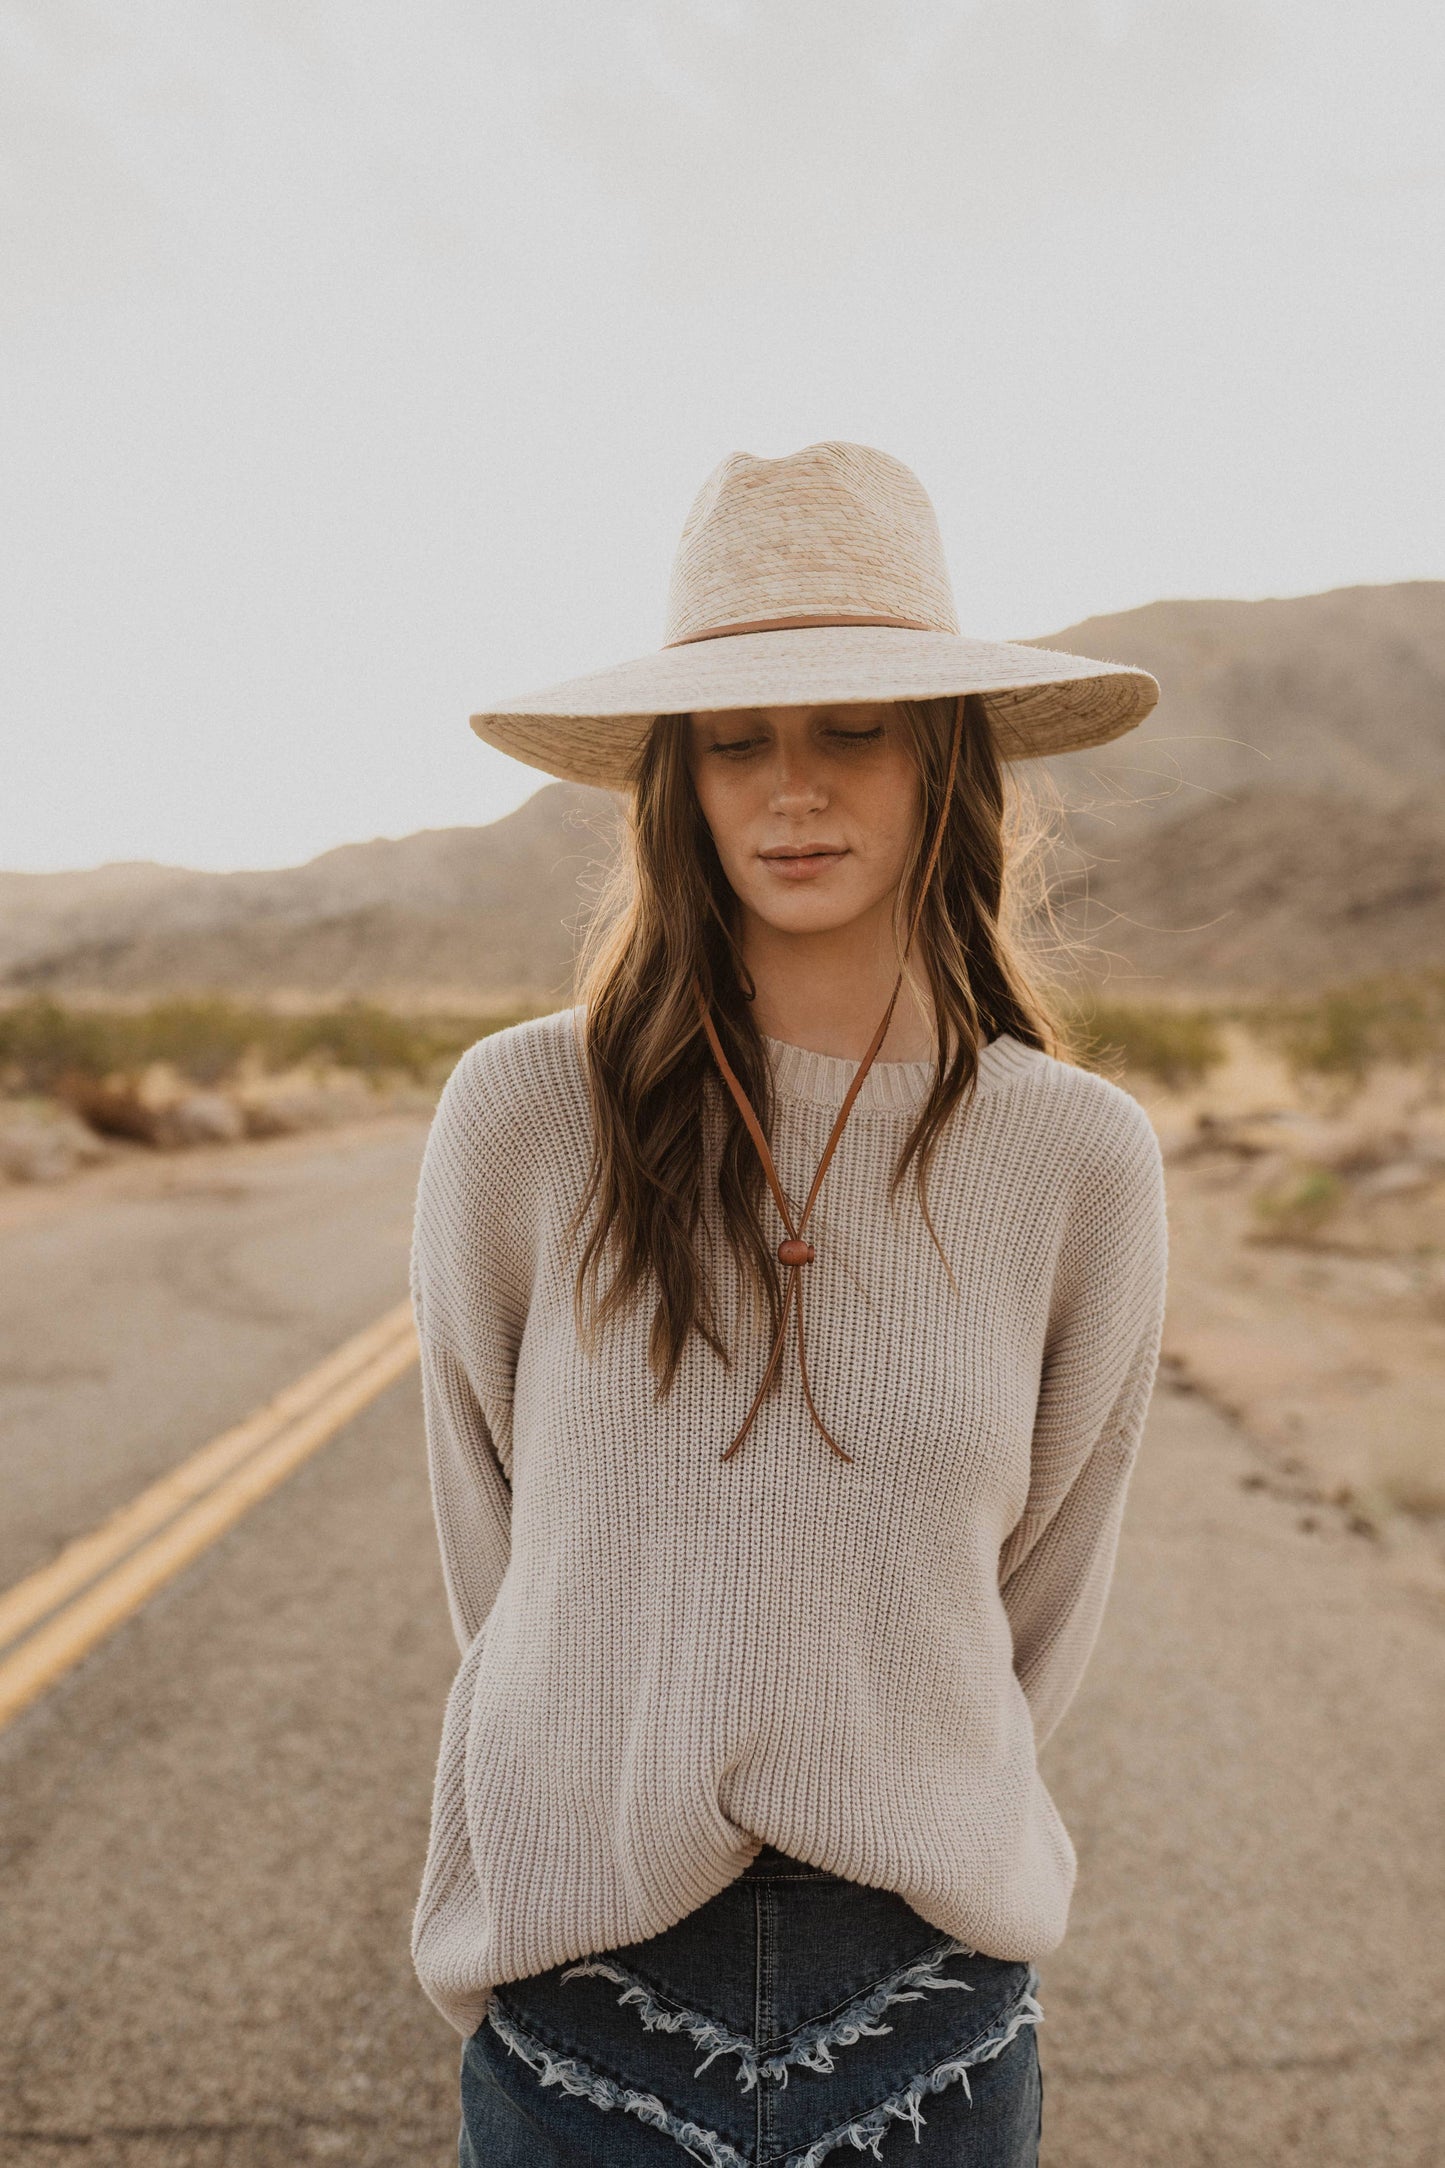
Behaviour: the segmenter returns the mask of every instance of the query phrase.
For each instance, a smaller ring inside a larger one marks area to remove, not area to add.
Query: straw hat
[[[1140,723],[1159,697],[1157,681],[1144,670],[1027,645],[985,641],[961,635],[932,501],[909,468],[886,453],[855,443],[826,440],[776,460],[731,453],[708,476],[687,515],[674,564],[663,647],[651,655],[503,702],[470,717],[478,736],[521,761],[564,779],[616,790],[629,787],[634,763],[657,715],[763,706],[888,701],[981,694],[1003,758],[1011,760],[1103,745]]]

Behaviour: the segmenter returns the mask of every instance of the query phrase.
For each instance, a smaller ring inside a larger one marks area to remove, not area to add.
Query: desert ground
[[[1380,1064],[1355,1087],[1295,1078],[1247,1032],[1226,1027],[1227,1059],[1198,1087],[1173,1092],[1137,1075],[1128,1084],[1151,1112],[1167,1162],[1171,1235],[1169,1311],[1164,1360],[1176,1383],[1199,1391],[1248,1438],[1257,1458],[1251,1481],[1300,1506],[1303,1521],[1336,1515],[1374,1544],[1383,1566],[1438,1590],[1445,1565],[1445,1089],[1420,1066]]]

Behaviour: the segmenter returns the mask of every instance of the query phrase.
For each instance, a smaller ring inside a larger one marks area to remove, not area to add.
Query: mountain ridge
[[[1099,949],[1088,973],[1133,985],[1255,990],[1440,961],[1445,935],[1445,581],[1417,581],[1250,602],[1177,598],[1090,620],[1030,643],[1140,665],[1161,679],[1162,701],[1140,730],[1103,747],[1034,762],[1065,812],[1058,890],[1065,927]],[[0,873],[0,994],[129,1001],[179,992],[221,991],[285,1005],[358,996],[421,1007],[568,997],[577,937],[607,855],[617,801],[577,785],[548,783],[502,820],[337,845],[296,867],[211,873],[135,860],[57,874]]]

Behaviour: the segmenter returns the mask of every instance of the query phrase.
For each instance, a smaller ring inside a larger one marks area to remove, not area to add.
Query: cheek
[[[896,763],[881,764],[867,777],[856,777],[856,789],[850,794],[852,810],[876,875],[890,882],[899,878],[908,859],[918,814],[919,788],[917,773],[911,763],[900,758]]]
[[[744,840],[753,811],[752,800],[742,776],[706,767],[694,773],[694,784],[699,804],[724,868],[735,866],[743,854]]]

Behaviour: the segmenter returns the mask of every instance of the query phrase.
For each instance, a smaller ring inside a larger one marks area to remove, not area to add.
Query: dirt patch
[[[1428,1077],[1404,1067],[1377,1071],[1346,1096],[1303,1087],[1242,1032],[1232,1036],[1229,1061],[1202,1087],[1184,1094],[1130,1080],[1155,1122],[1166,1158],[1171,1226],[1171,1275],[1163,1360],[1174,1383],[1204,1394],[1237,1423],[1256,1449],[1254,1482],[1319,1520],[1445,1564],[1445,1111]]]

